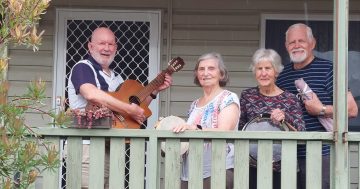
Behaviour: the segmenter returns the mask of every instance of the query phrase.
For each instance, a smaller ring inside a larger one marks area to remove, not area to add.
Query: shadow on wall
[[[358,107],[360,107],[360,89],[359,85],[360,81],[360,52],[356,51],[349,51],[348,58],[348,74],[349,72],[348,79],[348,85],[357,103]],[[349,120],[349,131],[360,131],[360,116],[358,115],[357,117]],[[322,52],[314,51],[315,56],[326,59],[331,60],[333,60],[333,51]]]

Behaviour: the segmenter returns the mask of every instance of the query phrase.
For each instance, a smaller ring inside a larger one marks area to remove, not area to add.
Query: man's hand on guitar
[[[165,79],[163,84],[159,86],[160,87],[156,90],[161,91],[171,86],[172,82],[172,76],[167,73],[165,75]]]
[[[128,108],[127,110],[127,114],[132,117],[133,121],[134,120],[140,124],[142,124],[146,119],[145,115],[144,114],[144,110],[139,106],[136,104],[132,103],[131,102],[129,110]]]

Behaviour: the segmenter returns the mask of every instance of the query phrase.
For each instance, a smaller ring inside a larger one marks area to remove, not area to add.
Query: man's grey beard
[[[111,58],[110,56],[110,59],[106,62],[105,63],[101,61],[101,56],[99,54],[95,54],[93,55],[92,55],[95,60],[100,64],[102,65],[106,65],[109,66],[113,61],[115,57],[115,56],[114,54]]]
[[[301,49],[304,53],[302,54],[304,55],[298,56],[295,57],[292,53],[291,51],[290,56],[290,60],[294,63],[302,63],[304,60],[305,62],[305,60],[307,56],[307,52],[305,50]]]

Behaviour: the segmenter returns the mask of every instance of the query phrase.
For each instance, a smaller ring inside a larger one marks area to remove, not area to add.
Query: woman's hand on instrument
[[[270,117],[273,122],[274,123],[278,125],[279,124],[283,121],[285,120],[285,114],[282,110],[278,109],[274,109],[271,113],[271,117]]]
[[[144,114],[144,110],[139,106],[137,104],[131,103],[128,109],[127,110],[127,114],[132,117],[132,119],[139,123],[140,124],[141,124],[146,120],[146,116]]]
[[[181,125],[174,127],[172,131],[175,133],[185,132],[183,131],[187,130],[196,130],[197,128],[197,126],[195,125],[190,125],[184,124],[186,125]]]

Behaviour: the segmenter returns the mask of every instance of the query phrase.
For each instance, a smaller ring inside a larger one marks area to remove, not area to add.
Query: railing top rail
[[[347,136],[345,136],[349,142],[360,142],[360,132],[349,132],[348,131]]]
[[[329,132],[291,132],[249,131],[233,131],[216,132],[206,131],[187,131],[183,133],[177,134],[170,131],[159,130],[149,129],[143,130],[145,129],[93,129],[53,128],[34,128],[33,130],[40,135],[45,136],[54,136],[67,137],[71,136],[92,137],[120,137],[143,138],[149,138],[153,137],[158,138],[194,138],[205,139],[209,138],[214,139],[247,139],[280,140],[314,140],[333,141],[333,133]],[[360,134],[359,137],[360,140]]]

